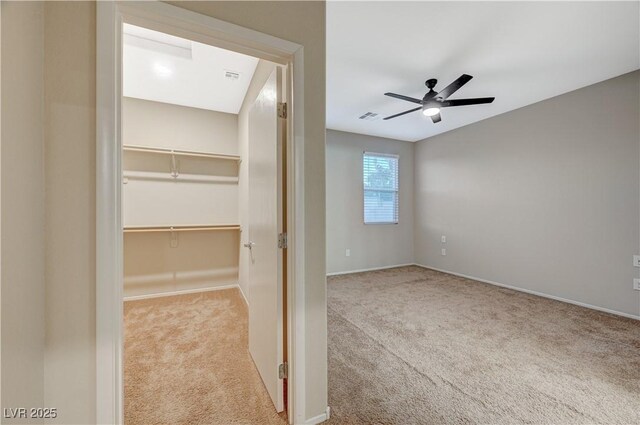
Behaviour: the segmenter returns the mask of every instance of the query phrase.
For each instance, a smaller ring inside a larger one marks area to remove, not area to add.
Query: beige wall
[[[237,229],[224,231],[198,232],[177,232],[178,243],[177,247],[171,247],[171,232],[125,233],[124,240],[124,296],[128,297],[160,294],[170,292],[195,290],[238,284],[238,263],[239,237]]]
[[[257,66],[247,92],[238,116],[238,124],[239,152],[241,157],[248,158],[249,153],[248,124],[249,112],[261,90],[267,80],[275,68],[274,64],[268,61],[260,60]],[[240,164],[239,179],[239,210],[240,224],[243,229],[248,229],[249,212],[247,207],[249,202],[248,169],[248,161],[244,161]],[[244,243],[249,242],[247,232],[242,232],[241,236],[239,258],[239,285],[247,300],[249,299],[249,288],[248,275],[250,256],[248,250],[242,247]]]
[[[326,149],[327,274],[413,263],[414,259],[413,246],[414,229],[413,180],[414,176],[413,165],[414,143],[331,130],[327,130]],[[363,213],[362,156],[364,151],[393,154],[399,155],[399,223],[395,225],[387,225],[363,224]],[[350,257],[345,256],[346,249],[350,249]]]
[[[42,81],[44,44],[42,3],[19,4],[11,2],[2,2],[0,11],[1,19],[1,81],[2,99],[1,103],[0,180],[0,234],[1,330],[1,382],[0,391],[2,408],[42,407],[44,403],[43,387],[44,373],[43,367],[45,338],[44,221],[44,175],[43,144],[44,86]],[[37,420],[15,420],[4,419],[3,423],[31,423]]]
[[[45,404],[60,407],[59,423],[92,423],[95,419],[95,141],[95,4],[80,2],[49,2],[45,7],[46,124],[45,135],[47,142],[45,161],[46,172],[47,282]],[[306,335],[306,375],[307,395],[304,417],[311,417],[324,413],[327,403],[325,244],[324,202],[325,45],[325,2],[176,2],[179,6],[304,45],[305,75],[305,231],[306,235],[305,258]]]
[[[200,151],[231,155],[238,155],[238,115],[213,111],[134,98],[124,97],[122,103],[122,135],[124,144]]]
[[[45,101],[46,237],[46,320],[45,405],[57,407],[60,414],[54,423],[76,424],[95,422],[95,384],[96,368],[95,355],[95,159],[96,154],[95,101],[95,4],[83,2],[47,2],[45,6]]]
[[[633,315],[640,316],[640,292],[633,290],[632,281],[639,271],[632,266],[632,256],[639,253],[640,133],[640,72],[634,72],[418,142],[416,146],[415,251],[417,263]],[[440,243],[441,235],[447,235],[447,244]],[[440,251],[446,244],[447,255],[442,257]]]

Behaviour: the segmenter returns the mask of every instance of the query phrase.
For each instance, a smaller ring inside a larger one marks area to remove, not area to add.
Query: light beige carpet
[[[416,267],[403,268],[333,277],[328,279],[329,333],[329,404],[332,410],[331,424],[640,424],[640,322]]]
[[[169,424],[173,425],[188,424],[286,424],[286,419],[277,414],[248,353],[246,306],[237,288],[197,294],[184,295],[126,302],[124,322],[125,330],[124,366],[125,425]]]

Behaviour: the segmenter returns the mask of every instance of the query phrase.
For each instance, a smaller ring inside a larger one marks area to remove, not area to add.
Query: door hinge
[[[279,233],[278,236],[278,248],[288,248],[288,246],[287,233]]]
[[[288,378],[288,363],[286,362],[283,363],[278,366],[278,371],[279,379],[283,379]]]
[[[278,117],[286,119],[288,114],[287,107],[287,103],[278,103]]]

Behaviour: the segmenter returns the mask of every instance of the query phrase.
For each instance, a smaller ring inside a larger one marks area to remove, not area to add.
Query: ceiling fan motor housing
[[[431,78],[433,79],[428,79],[425,83],[425,84],[429,89],[429,90],[424,96],[422,100],[423,100],[423,104],[429,99],[435,98],[437,94],[433,89],[437,83],[437,79]]]

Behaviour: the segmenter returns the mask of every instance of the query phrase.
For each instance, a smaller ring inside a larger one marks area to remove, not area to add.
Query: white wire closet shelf
[[[179,175],[181,181],[193,182],[229,184],[238,183],[240,179],[236,176],[216,176],[192,174],[179,174],[175,171],[169,174],[163,173],[143,171],[123,171],[123,183],[127,185],[129,179],[134,180],[161,181],[176,179]]]
[[[193,151],[174,149],[133,145],[128,144],[123,146],[123,150],[130,152],[137,152],[161,154],[170,155],[190,157],[195,157],[216,159],[229,160],[240,162],[242,157],[236,155],[220,154],[211,152]]]
[[[198,231],[216,231],[239,230],[242,228],[237,224],[202,224],[200,225],[144,225],[140,226],[136,225],[132,226],[124,226],[123,231],[126,233],[159,232],[175,232]]]

